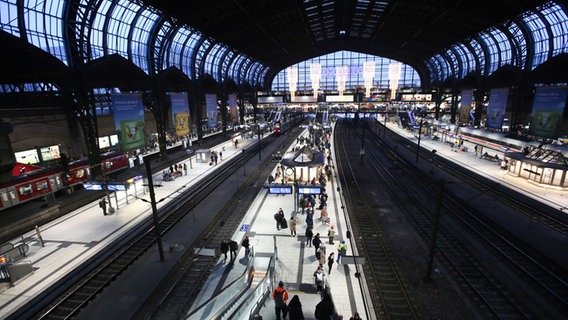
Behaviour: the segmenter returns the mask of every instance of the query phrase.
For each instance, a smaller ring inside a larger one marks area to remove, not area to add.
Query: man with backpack
[[[280,320],[281,319],[280,314],[282,314],[282,319],[287,317],[287,309],[286,302],[288,299],[288,293],[283,287],[284,285],[282,281],[280,281],[278,286],[272,293],[272,299],[273,299],[275,303],[275,307],[276,319]]]
[[[320,265],[314,273],[315,274],[313,274],[318,293],[321,293],[324,287],[325,281],[324,282],[325,274],[325,273],[321,265]]]

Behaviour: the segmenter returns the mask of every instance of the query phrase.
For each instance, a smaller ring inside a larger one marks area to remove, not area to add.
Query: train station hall
[[[0,320],[41,319],[153,319],[241,319],[245,320],[346,319],[562,319],[568,312],[568,52],[568,2],[560,0],[446,1],[398,0],[220,0],[216,1],[152,0],[0,0],[0,315]]]

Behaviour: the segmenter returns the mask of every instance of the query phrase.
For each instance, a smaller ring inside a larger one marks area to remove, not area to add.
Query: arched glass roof
[[[527,12],[512,21],[508,21],[501,26],[492,28],[477,34],[465,48],[472,48],[461,53],[469,58],[461,59],[468,63],[461,73],[453,73],[452,70],[457,70],[454,66],[457,61],[451,48],[434,56],[426,63],[430,70],[430,76],[432,80],[442,82],[452,75],[459,79],[471,72],[478,72],[484,76],[489,76],[499,68],[507,64],[522,69],[532,70],[542,63],[554,56],[564,52],[568,52],[568,18],[564,9],[558,4],[554,2],[549,2],[536,10]],[[522,31],[527,30],[529,34]],[[476,59],[472,59],[475,55]]]
[[[174,66],[181,70],[193,79],[208,73],[220,82],[230,77],[237,83],[247,82],[260,86],[264,80],[259,72],[242,72],[238,68],[243,65],[242,61],[251,58],[232,51],[232,64],[224,64],[223,60],[228,54],[229,48],[224,44],[207,39],[204,35],[187,26],[177,26],[162,17],[163,13],[150,7],[140,5],[137,1],[121,0],[81,0],[75,5],[79,18],[75,23],[78,51],[84,55],[77,60],[87,62],[107,55],[118,54],[130,60],[147,74]],[[63,19],[68,6],[74,6],[73,2],[64,0],[36,1],[0,0],[0,29],[18,37],[25,38],[32,44],[55,56],[66,64],[70,64],[66,47],[66,41],[73,43],[73,38],[66,39],[63,30],[69,22]],[[159,70],[150,70],[152,58],[160,63],[156,66]],[[257,61],[254,66],[261,69],[265,67]],[[155,40],[153,53],[149,48]],[[18,16],[18,12],[25,13],[22,17]]]
[[[55,0],[0,0],[0,30],[21,38],[54,56],[70,67],[112,54],[118,54],[128,59],[147,74],[157,74],[160,70],[175,66],[194,80],[208,73],[219,82],[231,79],[238,84],[248,83],[254,86],[270,86],[268,77],[274,77],[272,87],[281,88],[287,85],[282,72],[275,76],[275,71],[270,66],[196,30],[150,5],[144,0],[79,0],[75,1]],[[521,69],[531,70],[551,58],[568,50],[568,24],[567,9],[557,1],[549,1],[536,8],[475,34],[460,42],[452,44],[433,56],[410,61],[423,64],[416,70],[404,64],[401,86],[419,86],[421,81],[442,82],[451,76],[460,79],[473,71],[487,77],[501,67],[508,64]],[[325,2],[329,7],[305,9],[309,16],[318,16],[332,9],[332,2]],[[351,60],[355,51],[336,51],[325,56],[324,63],[326,59],[339,59],[348,52]],[[362,84],[360,72],[353,68],[354,81],[346,86]],[[378,68],[378,86],[386,86],[384,70]],[[324,25],[312,25],[314,33],[331,35],[332,31],[322,32]],[[367,38],[374,36],[369,29],[356,29],[361,31],[360,37]],[[376,20],[363,20],[357,15],[352,19],[355,25]],[[306,73],[300,76],[301,85],[306,87]],[[383,14],[386,3],[376,12]],[[363,12],[366,6],[354,10]],[[333,87],[335,82],[329,82],[327,86]]]
[[[375,74],[373,82],[373,87],[384,88],[389,88],[389,63],[398,62],[394,60],[355,52],[345,51],[340,51],[311,59],[292,66],[298,68],[298,75],[297,90],[311,90],[310,65],[314,63],[321,63],[321,73],[320,88],[323,90],[338,90],[338,84],[336,78],[336,67],[345,65],[349,67],[349,76],[346,82],[345,88],[352,88],[364,85],[363,72],[363,64],[368,61],[375,61]],[[410,66],[402,64],[399,87],[420,87],[420,79],[417,72]],[[287,68],[278,73],[272,83],[271,87],[273,91],[288,91],[288,83]]]

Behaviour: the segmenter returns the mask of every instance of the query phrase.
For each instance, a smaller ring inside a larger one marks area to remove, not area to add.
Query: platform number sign
[[[239,231],[244,232],[248,231],[248,230],[250,226],[249,224],[242,224],[239,230]]]

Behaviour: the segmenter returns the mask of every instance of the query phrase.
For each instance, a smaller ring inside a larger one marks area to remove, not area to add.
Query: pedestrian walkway
[[[255,254],[263,256],[274,254],[276,258],[274,284],[273,290],[280,280],[284,282],[284,288],[288,291],[290,300],[295,295],[299,296],[306,319],[315,319],[314,311],[321,298],[316,289],[314,273],[318,266],[314,247],[306,245],[305,233],[307,226],[306,219],[307,215],[294,211],[294,195],[277,195],[268,193],[266,188],[258,196],[243,220],[241,226],[231,238],[239,243],[248,235]],[[341,209],[343,200],[337,190],[337,181],[333,177],[327,184],[326,189],[328,194],[327,209],[330,219],[329,223],[322,223],[319,219],[321,210],[315,209],[313,231],[314,235],[319,233],[326,251],[324,267],[327,281],[337,313],[348,318],[356,312],[365,315],[364,298],[369,300],[364,275],[359,278],[354,277],[356,272],[361,272],[352,264],[337,263],[337,247],[341,241],[346,241],[349,249],[348,256],[357,255],[357,248],[353,248],[346,235],[349,225],[345,212]],[[215,268],[197,299],[190,313],[215,295],[219,288],[230,283],[242,275],[246,267],[245,251],[242,247],[234,263],[227,262],[222,255]],[[287,220],[292,216],[297,217],[296,236],[292,236],[289,228],[278,229],[274,216],[281,208],[284,212]],[[260,313],[263,319],[276,319],[273,300],[268,298]],[[328,272],[327,258],[331,252],[336,253],[331,273]],[[329,244],[328,231],[333,225],[335,232],[333,244]],[[293,145],[282,157],[290,157],[297,145]],[[232,268],[228,277],[226,273],[226,268]],[[275,166],[273,177],[278,172]],[[371,305],[369,313],[374,314]],[[370,314],[366,319],[374,319]]]

